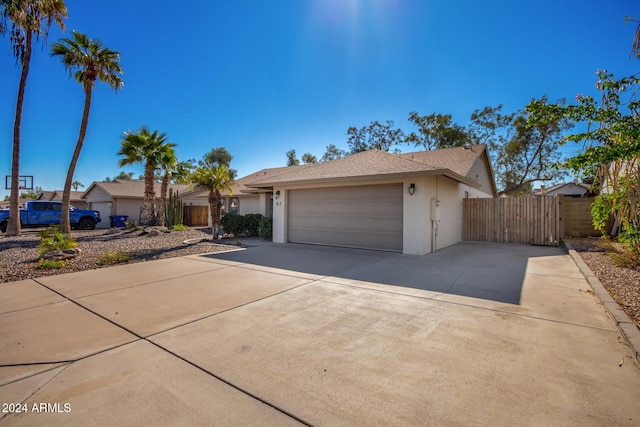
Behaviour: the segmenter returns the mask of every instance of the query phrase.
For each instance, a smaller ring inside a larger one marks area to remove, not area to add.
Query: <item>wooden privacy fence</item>
[[[485,198],[463,199],[463,241],[476,241],[554,246],[558,246],[564,234],[562,219],[562,197],[530,197],[526,198]]]
[[[208,206],[184,206],[183,223],[188,226],[208,226]]]

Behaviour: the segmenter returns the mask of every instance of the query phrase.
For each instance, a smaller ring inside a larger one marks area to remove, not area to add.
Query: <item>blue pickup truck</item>
[[[20,210],[20,219],[22,228],[30,228],[41,227],[60,223],[61,209],[62,203],[58,201],[31,201],[25,203],[25,208]],[[71,227],[76,229],[91,230],[95,229],[97,223],[101,222],[100,212],[92,210],[79,210],[70,205],[70,210],[69,214]],[[6,232],[9,214],[9,209],[0,210],[0,232]]]

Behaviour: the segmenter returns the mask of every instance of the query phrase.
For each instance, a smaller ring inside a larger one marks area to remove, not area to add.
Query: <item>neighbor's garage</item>
[[[90,206],[88,209],[99,211],[100,213],[101,222],[96,225],[96,228],[101,229],[106,229],[110,228],[110,220],[109,216],[111,215],[111,207],[109,202],[90,202]]]
[[[368,186],[322,188],[290,190],[288,194],[288,238],[290,242],[400,251],[403,249],[403,201],[402,184]]]

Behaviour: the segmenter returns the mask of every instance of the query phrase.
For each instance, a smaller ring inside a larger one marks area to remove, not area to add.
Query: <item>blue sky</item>
[[[64,36],[56,27],[50,31],[48,46],[35,48],[27,87],[22,128],[21,175],[34,175],[34,184],[48,190],[62,188],[78,132],[84,98],[81,87],[67,73],[57,58],[49,57],[50,44],[76,30],[101,40],[106,46],[121,53],[125,87],[116,94],[105,84],[96,85],[87,136],[74,178],[85,184],[119,174],[118,153],[122,132],[145,125],[167,133],[181,159],[199,158],[213,147],[225,146],[234,157],[232,165],[242,176],[263,168],[286,165],[285,151],[294,148],[300,156],[307,151],[320,157],[330,143],[346,149],[346,128],[391,120],[406,132],[414,130],[407,119],[410,112],[453,114],[454,121],[466,125],[473,110],[502,103],[507,113],[524,107],[531,99],[547,95],[551,101],[562,97],[572,101],[577,93],[596,95],[596,69],[605,68],[622,77],[639,71],[640,60],[628,60],[636,24],[624,24],[625,15],[640,15],[638,0],[489,1],[457,0],[285,0],[189,1],[181,8],[166,0],[67,0],[69,15]],[[13,124],[19,73],[7,37],[0,39],[0,174],[9,176]],[[143,166],[124,168],[141,175]],[[566,147],[567,154],[575,153],[578,147]],[[9,193],[2,188],[0,198]]]

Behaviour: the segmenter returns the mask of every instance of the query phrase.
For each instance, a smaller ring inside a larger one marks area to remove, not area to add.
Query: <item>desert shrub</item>
[[[125,222],[125,227],[126,225],[127,230],[132,231],[138,231],[143,230],[143,227],[140,226],[135,224],[136,223],[128,222],[129,221]]]
[[[72,238],[64,234],[59,226],[53,226],[40,232],[41,241],[38,247],[38,255],[48,252],[73,248],[77,246],[77,242]]]
[[[267,240],[272,240],[273,228],[273,222],[272,218],[264,217],[262,217],[260,222],[259,231],[259,236]]]
[[[64,260],[46,259],[40,259],[37,264],[35,268],[42,269],[57,269],[64,268],[68,262]]]
[[[188,230],[189,228],[189,226],[182,224],[175,224],[171,229],[175,231]]]
[[[124,263],[130,261],[132,257],[128,254],[121,251],[108,251],[98,259],[99,263],[104,264],[111,264]]]

